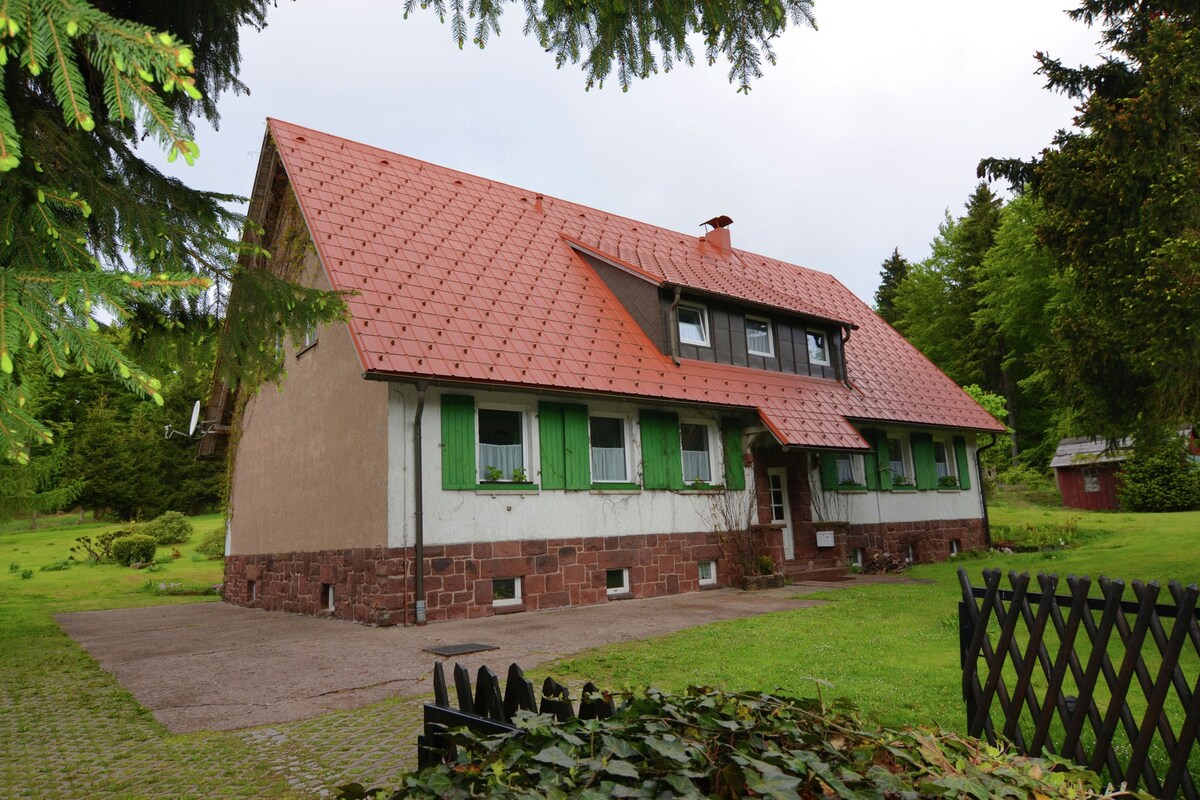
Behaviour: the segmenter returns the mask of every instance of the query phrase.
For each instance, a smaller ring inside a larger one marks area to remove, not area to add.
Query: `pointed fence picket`
[[[484,665],[478,669],[473,693],[469,671],[460,664],[455,664],[453,671],[454,691],[457,707],[452,705],[442,662],[434,664],[434,701],[424,705],[423,733],[418,736],[418,764],[421,768],[455,756],[455,747],[443,734],[449,729],[465,727],[477,734],[490,735],[520,732],[511,722],[518,710],[554,715],[560,722],[576,717],[583,720],[609,718],[617,711],[610,695],[602,695],[592,682],[584,684],[577,713],[567,688],[548,676],[543,683],[539,704],[532,684],[517,664],[511,664],[507,674],[507,684],[503,692],[497,674]]]
[[[1008,573],[1009,589],[1001,588],[1001,570],[984,570],[984,587],[972,587],[964,569],[958,571],[963,598],[959,605],[960,645],[969,735],[1009,741],[1024,755],[1054,754],[1086,766],[1116,784],[1139,788],[1161,798],[1198,798],[1195,747],[1200,721],[1200,619],[1196,608],[1200,591],[1194,583],[1184,587],[1173,581],[1167,586],[1172,603],[1158,603],[1162,587],[1157,583],[1132,582],[1132,599],[1126,599],[1126,583],[1102,577],[1096,582],[1100,596],[1092,596],[1093,582],[1087,577],[1067,576],[1067,594],[1058,595],[1059,577],[1040,573],[1034,586],[1027,573]]]

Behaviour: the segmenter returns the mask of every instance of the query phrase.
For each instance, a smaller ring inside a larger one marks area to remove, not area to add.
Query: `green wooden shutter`
[[[920,490],[938,489],[938,480],[933,439],[932,434],[914,433],[911,437],[911,446],[914,465],[916,487]]]
[[[539,421],[540,459],[540,485],[542,489],[566,489],[566,481],[564,414],[564,404],[543,402],[539,404],[538,417]]]
[[[970,489],[971,487],[969,463],[965,438],[961,436],[954,436],[953,440],[957,463],[959,483],[960,488],[965,489]]]
[[[879,490],[879,464],[875,452],[870,451],[863,454],[863,460],[866,486],[868,490]],[[876,446],[876,431],[864,431],[863,435],[873,450]]]
[[[473,396],[442,395],[441,401],[442,445],[442,485],[445,490],[472,489],[477,486],[476,461],[475,413]]]
[[[724,445],[725,467],[725,484],[727,490],[745,490],[745,473],[743,461],[743,434],[741,426],[736,420],[726,420],[722,429]]]
[[[643,410],[640,415],[639,423],[641,434],[643,473],[643,486],[648,489],[674,489],[683,487],[682,462],[678,415],[670,412]]]
[[[878,467],[878,488],[885,491],[892,490],[892,480],[890,451],[887,432],[883,431],[874,431],[874,442],[877,453]]]
[[[588,411],[586,405],[564,404],[563,409],[563,459],[565,466],[565,488],[569,490],[585,490],[590,488],[590,444]]]
[[[830,452],[824,452],[820,454],[820,472],[822,489],[828,491],[836,490],[839,484],[837,464],[837,454]]]

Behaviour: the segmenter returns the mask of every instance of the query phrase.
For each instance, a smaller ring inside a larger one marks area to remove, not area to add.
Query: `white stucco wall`
[[[442,490],[440,398],[442,394],[469,394],[475,398],[475,407],[493,405],[525,410],[528,472],[532,481],[540,483],[540,445],[536,415],[539,400],[562,402],[563,398],[516,392],[477,391],[468,387],[452,389],[431,388],[427,391],[423,419],[424,541],[430,545],[491,541],[657,534],[714,530],[713,500],[724,493],[660,491]],[[388,545],[401,548],[412,543],[415,520],[412,452],[417,393],[413,385],[396,385],[389,395],[389,498]],[[640,434],[637,423],[639,409],[647,406],[616,402],[587,402],[590,413],[623,416],[631,443],[633,481],[641,483]],[[696,413],[692,408],[678,408],[682,420],[706,420],[719,424],[719,414]],[[723,449],[715,442],[715,476],[724,475]],[[742,502],[753,503],[753,471],[745,469],[747,487]]]
[[[977,519],[982,517],[981,496],[981,483],[975,462],[976,440],[974,434],[965,434],[970,482],[970,489],[917,490],[852,492],[826,492],[822,490],[819,472],[815,470],[809,476],[813,494],[814,519],[846,520],[853,524],[864,524],[890,522],[912,522],[926,520]],[[890,431],[900,436],[907,431]]]

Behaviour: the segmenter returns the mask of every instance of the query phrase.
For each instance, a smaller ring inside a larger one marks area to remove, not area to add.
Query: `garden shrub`
[[[94,541],[89,535],[76,538],[77,545],[69,549],[72,554],[85,553],[87,559],[95,563],[105,563],[114,560],[112,549],[113,542],[118,538],[130,535],[136,532],[132,530],[115,530],[98,535]],[[74,554],[70,558],[75,559]]]
[[[848,705],[828,706],[816,699],[799,699],[755,693],[734,693],[694,687],[684,695],[669,695],[649,688],[611,719],[558,722],[550,715],[517,714],[518,734],[484,737],[457,730],[446,735],[457,747],[457,760],[400,776],[395,790],[365,789],[357,783],[342,787],[340,798],[375,798],[682,797],[738,798],[752,796],[782,798],[871,797],[940,797],[1075,798],[1100,797],[1098,776],[1060,760],[1021,757],[956,734],[942,731],[884,729],[864,720]]]
[[[172,545],[185,543],[189,540],[193,532],[193,526],[189,519],[180,512],[168,511],[143,526],[141,531],[154,537],[159,545]]]
[[[118,563],[127,566],[136,563],[150,563],[154,560],[157,543],[153,537],[145,534],[135,533],[119,537],[113,540],[111,548],[112,559]]]
[[[1200,470],[1187,459],[1184,442],[1174,431],[1157,436],[1144,436],[1137,439],[1131,454],[1121,467],[1118,497],[1124,510],[1139,512],[1168,512],[1189,510],[1200,508]]]
[[[225,533],[221,530],[214,530],[205,535],[199,544],[195,547],[195,552],[207,559],[220,559],[224,557],[225,549]]]

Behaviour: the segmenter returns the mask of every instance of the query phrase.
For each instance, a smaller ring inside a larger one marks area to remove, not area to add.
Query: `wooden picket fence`
[[[1032,592],[1029,574],[1008,573],[1009,589],[1002,589],[999,569],[984,570],[984,587],[972,587],[964,569],[958,569],[963,598],[959,605],[961,658],[969,734],[995,743],[1002,737],[1026,755],[1055,754],[1094,770],[1115,784],[1146,791],[1160,798],[1197,798],[1197,757],[1191,758],[1200,724],[1200,626],[1197,613],[1198,587],[1169,582],[1170,603],[1159,604],[1160,584],[1132,581],[1132,599],[1127,599],[1124,581],[1098,578],[1099,597],[1091,596],[1093,582],[1086,577],[1067,576],[1068,594],[1058,595],[1059,577],[1040,573]]]
[[[493,735],[519,731],[512,721],[515,714],[521,710],[553,715],[561,722],[577,716],[581,719],[611,718],[616,709],[611,697],[602,695],[591,682],[584,684],[578,714],[566,687],[547,677],[543,683],[540,703],[535,695],[533,686],[516,663],[510,664],[506,687],[502,693],[498,676],[485,665],[479,668],[473,693],[469,671],[457,662],[453,669],[454,686],[457,708],[452,706],[442,662],[434,664],[434,702],[424,704],[423,733],[418,736],[418,766],[422,767],[455,757],[455,747],[442,735],[449,729],[466,727],[478,735]]]

